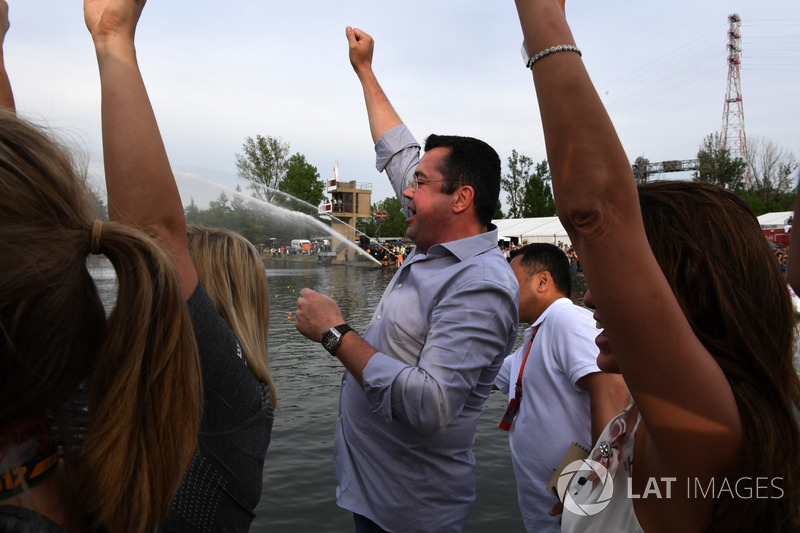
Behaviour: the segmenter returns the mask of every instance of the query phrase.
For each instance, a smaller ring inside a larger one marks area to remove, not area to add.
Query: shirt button
[[[376,318],[378,320],[382,319],[381,318],[381,315],[377,315]]]
[[[402,282],[400,283],[398,283],[397,287],[398,289],[403,287],[401,286],[403,285]]]

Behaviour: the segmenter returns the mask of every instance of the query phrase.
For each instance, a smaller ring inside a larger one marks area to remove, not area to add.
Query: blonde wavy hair
[[[0,430],[7,434],[15,421],[46,413],[61,421],[61,439],[71,442],[65,403],[83,383],[89,416],[85,439],[76,450],[65,445],[65,462],[72,483],[70,493],[57,496],[87,522],[90,530],[151,532],[168,508],[195,451],[202,401],[200,367],[190,319],[173,265],[155,242],[142,232],[116,223],[103,224],[98,249],[112,262],[118,277],[118,300],[108,319],[86,264],[95,219],[90,196],[68,152],[39,129],[5,111],[0,111],[0,342]]]
[[[276,406],[277,398],[268,363],[268,339],[270,311],[268,282],[264,263],[254,246],[242,236],[229,230],[188,225],[187,230],[190,251],[200,281],[204,286],[219,313],[242,345],[247,363],[255,377],[269,386],[272,405]]]

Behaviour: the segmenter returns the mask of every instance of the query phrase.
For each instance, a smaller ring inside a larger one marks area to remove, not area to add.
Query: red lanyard
[[[515,399],[520,402],[522,394],[522,379],[524,370],[530,350],[541,323],[536,326],[533,332],[529,345],[525,353],[519,372],[518,377],[515,388]]]
[[[503,430],[508,431],[520,407],[522,394],[522,378],[527,359],[537,332],[542,323],[540,323],[535,327],[528,347],[526,351],[520,368],[517,381],[515,387],[515,397],[511,399],[499,426]]]

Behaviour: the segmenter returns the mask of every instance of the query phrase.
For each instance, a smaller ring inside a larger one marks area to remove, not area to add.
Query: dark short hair
[[[569,261],[565,253],[555,245],[547,243],[532,243],[512,251],[510,255],[509,262],[518,256],[522,255],[521,265],[529,276],[546,271],[550,273],[557,292],[569,298],[572,283],[570,271]]]
[[[454,181],[442,183],[442,191],[446,194],[450,194],[456,191],[459,185],[469,185],[475,190],[474,201],[476,213],[481,224],[488,227],[496,210],[499,199],[501,178],[501,163],[497,152],[485,142],[471,137],[449,136],[432,134],[425,140],[425,152],[437,148],[448,148],[448,154],[443,160],[439,170],[445,179]]]

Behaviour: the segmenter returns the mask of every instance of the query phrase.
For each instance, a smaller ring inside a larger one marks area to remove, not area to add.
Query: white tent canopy
[[[557,216],[547,217],[504,219],[492,220],[493,224],[497,226],[499,239],[504,240],[517,239],[519,243],[548,242],[555,244],[559,241],[569,244],[572,243]]]
[[[492,223],[497,226],[499,239],[507,241],[513,239],[521,243],[548,242],[555,244],[559,241],[572,244],[558,217],[548,217],[501,219],[493,220]],[[762,229],[784,228],[787,224],[789,218],[793,216],[793,211],[767,213],[757,217]]]
[[[786,226],[789,218],[793,216],[793,211],[785,211],[781,212],[776,212],[768,213],[758,216],[757,218],[762,229],[769,229],[782,228]]]

